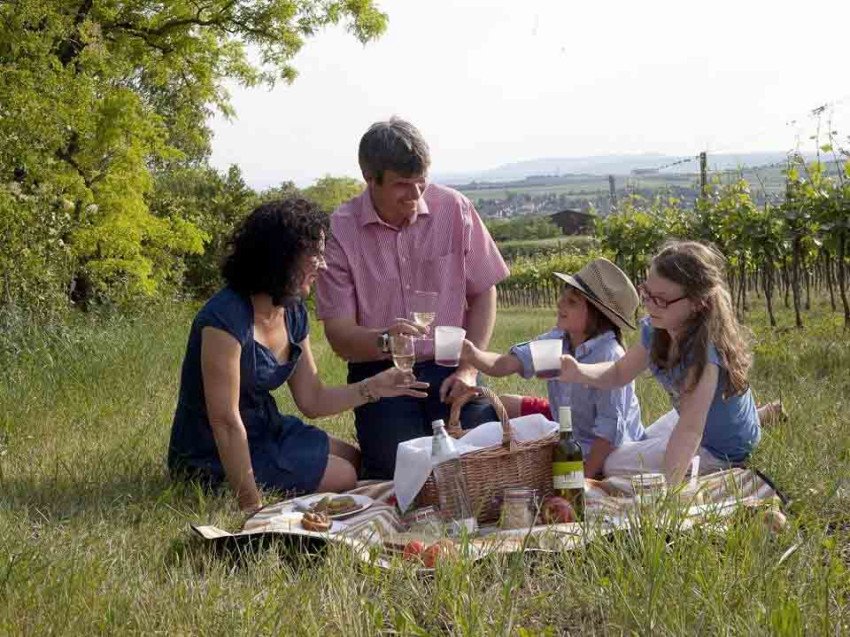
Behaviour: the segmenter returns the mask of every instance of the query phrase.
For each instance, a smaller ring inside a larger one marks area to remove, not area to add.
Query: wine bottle
[[[553,451],[553,486],[556,494],[570,502],[573,507],[577,519],[584,519],[584,469],[582,449],[573,436],[572,429],[571,411],[570,407],[559,407],[560,437],[558,444]]]

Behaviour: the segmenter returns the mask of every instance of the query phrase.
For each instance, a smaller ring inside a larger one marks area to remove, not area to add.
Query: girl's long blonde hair
[[[688,370],[682,391],[690,391],[697,385],[705,368],[710,343],[714,345],[727,373],[722,391],[724,398],[742,393],[748,389],[748,372],[752,363],[752,356],[741,325],[737,322],[725,276],[726,268],[725,258],[715,247],[694,241],[673,241],[665,244],[659,254],[654,257],[651,264],[658,275],[681,286],[685,295],[700,306],[685,325],[675,361],[668,361],[672,337],[664,330],[655,330],[650,352],[652,362],[663,368],[673,367],[684,361]]]

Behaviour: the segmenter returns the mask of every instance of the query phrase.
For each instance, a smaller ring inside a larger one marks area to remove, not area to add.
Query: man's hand
[[[391,336],[396,336],[402,334],[407,334],[417,338],[425,335],[428,333],[428,328],[420,326],[413,322],[403,318],[397,318],[394,323],[389,326],[385,331]]]
[[[466,366],[460,366],[457,371],[445,379],[442,384],[440,390],[440,398],[442,402],[451,403],[456,399],[467,394],[472,389],[476,386],[476,379],[477,373],[474,368]]]

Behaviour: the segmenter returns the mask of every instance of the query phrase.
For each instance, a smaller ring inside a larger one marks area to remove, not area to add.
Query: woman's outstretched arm
[[[289,386],[298,409],[308,418],[318,418],[340,413],[364,404],[371,398],[375,399],[398,396],[409,396],[417,398],[426,398],[427,383],[416,381],[412,374],[391,368],[357,383],[340,386],[326,386],[319,376],[316,364],[312,354],[309,336],[301,342],[302,354],[295,371],[289,380]]]

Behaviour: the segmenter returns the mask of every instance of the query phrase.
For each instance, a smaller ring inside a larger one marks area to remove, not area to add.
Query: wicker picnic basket
[[[480,524],[494,523],[499,518],[501,497],[506,487],[524,487],[536,489],[539,498],[552,491],[552,453],[559,440],[557,432],[538,440],[519,443],[513,440],[507,412],[498,397],[489,388],[481,387],[477,391],[455,401],[452,406],[446,430],[453,438],[461,438],[466,432],[460,428],[460,409],[473,396],[480,395],[487,399],[494,408],[502,424],[503,434],[502,445],[461,455],[461,463],[471,503]],[[418,506],[439,505],[436,484],[432,473],[418,495],[416,502]]]

